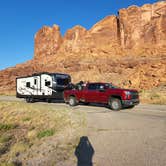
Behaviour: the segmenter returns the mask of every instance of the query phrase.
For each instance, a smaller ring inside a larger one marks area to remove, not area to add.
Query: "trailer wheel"
[[[34,103],[34,98],[31,97],[30,99],[30,103]]]
[[[77,104],[76,98],[74,96],[70,96],[68,102],[70,106],[76,106]]]
[[[25,99],[27,103],[30,103],[31,102],[29,97],[28,97]]]
[[[50,99],[46,99],[46,102],[51,103],[52,100]]]
[[[35,100],[31,97],[28,97],[25,99],[27,103],[33,103],[34,101]]]
[[[111,98],[108,104],[109,104],[109,105],[112,110],[119,111],[122,107],[122,105],[120,99],[116,98]]]

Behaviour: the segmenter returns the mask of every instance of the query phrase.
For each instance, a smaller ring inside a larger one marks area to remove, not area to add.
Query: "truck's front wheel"
[[[116,98],[111,98],[109,102],[109,105],[111,109],[117,111],[121,109],[122,107],[122,105],[120,99]]]
[[[76,106],[77,105],[77,101],[75,97],[74,96],[70,96],[69,98],[69,102],[68,100],[70,106]]]

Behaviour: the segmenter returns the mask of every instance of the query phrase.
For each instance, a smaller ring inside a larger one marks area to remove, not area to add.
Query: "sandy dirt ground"
[[[71,110],[75,111],[86,112],[87,125],[85,134],[80,138],[80,142],[70,160],[63,163],[58,163],[55,165],[62,166],[71,166],[75,165],[82,166],[91,166],[89,165],[98,166],[166,166],[166,105],[139,104],[139,105],[132,109],[126,109],[119,111],[112,111],[105,107],[101,106],[96,106],[92,105],[88,106],[78,105]],[[17,101],[21,100],[10,96],[1,96],[0,100]],[[58,108],[68,108],[69,106],[63,103],[50,103]],[[46,103],[40,103],[43,104],[48,104]]]

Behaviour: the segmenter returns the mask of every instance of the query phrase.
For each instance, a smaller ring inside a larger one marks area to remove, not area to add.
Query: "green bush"
[[[15,124],[6,124],[0,123],[0,131],[3,130],[7,131],[8,130],[16,128],[18,126]]]
[[[0,138],[0,143],[4,143],[9,141],[13,138],[12,137],[11,135],[1,135]]]
[[[41,138],[50,136],[54,135],[55,131],[54,133],[54,130],[50,129],[51,130],[46,130],[40,131],[37,135],[37,136],[40,140]]]
[[[30,121],[32,119],[29,117],[25,117],[27,118],[23,118],[22,121],[25,122],[26,121]]]

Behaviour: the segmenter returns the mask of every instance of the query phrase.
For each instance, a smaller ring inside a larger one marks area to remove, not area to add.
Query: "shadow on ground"
[[[75,150],[75,155],[77,158],[77,166],[93,166],[92,157],[93,159],[94,152],[95,152],[93,147],[90,142],[87,136],[82,136],[80,139],[80,141],[78,145]]]

